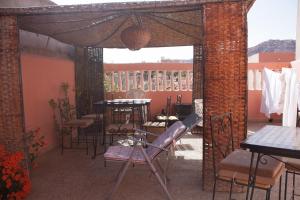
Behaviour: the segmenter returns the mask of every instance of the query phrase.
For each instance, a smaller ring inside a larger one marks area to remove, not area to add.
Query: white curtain
[[[275,72],[269,69],[265,68],[264,68],[262,72],[262,97],[260,111],[265,114],[266,117],[270,118],[270,114],[273,113],[281,114],[283,112],[285,84],[284,77],[281,73]]]
[[[297,104],[297,103],[299,95],[299,91],[297,77],[296,69],[294,68],[283,68],[282,70],[282,74],[284,75],[286,87],[285,90],[285,98],[284,102],[283,115],[282,124],[283,126],[296,127]]]

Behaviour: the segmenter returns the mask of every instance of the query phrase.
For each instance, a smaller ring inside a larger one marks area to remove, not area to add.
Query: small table
[[[241,148],[249,149],[252,153],[251,163],[250,166],[249,179],[246,199],[248,200],[248,197],[250,190],[252,184],[252,187],[250,199],[254,198],[253,197],[254,188],[253,185],[255,185],[255,174],[258,162],[259,162],[261,157],[265,155],[280,156],[293,158],[300,159],[300,128],[285,127],[281,126],[267,125],[249,137],[240,144]],[[254,175],[252,178],[252,166],[254,162],[254,154],[256,153],[258,154],[254,170]],[[251,176],[253,181],[251,184]]]

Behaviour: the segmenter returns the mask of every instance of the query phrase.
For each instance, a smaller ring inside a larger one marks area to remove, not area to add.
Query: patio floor
[[[93,161],[90,156],[86,155],[84,150],[71,150],[65,151],[64,155],[60,155],[59,150],[54,150],[41,156],[37,168],[32,171],[32,180],[33,188],[28,200],[84,200],[105,199],[114,184],[115,177],[121,165],[120,163],[107,163],[106,169],[103,164],[103,157],[99,156]],[[174,157],[171,161],[169,172],[170,181],[168,187],[170,192],[176,200],[198,200],[211,199],[212,194],[202,190],[202,138],[198,135],[187,134],[181,141],[178,146]],[[118,190],[114,199],[119,200],[154,200],[167,199],[154,176],[150,174],[149,169],[145,166],[136,166],[130,168]],[[257,130],[265,124],[250,123],[248,130],[250,132]],[[264,191],[255,190],[255,199],[264,199],[265,195]],[[233,199],[245,199],[245,193],[234,193]],[[271,199],[278,199],[277,185],[273,190]],[[226,199],[228,194],[226,193],[218,193],[216,199]]]

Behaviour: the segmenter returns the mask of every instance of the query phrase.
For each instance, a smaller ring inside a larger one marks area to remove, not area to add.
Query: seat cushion
[[[164,122],[156,122],[148,121],[149,122],[145,122],[143,125],[143,127],[157,127],[158,128],[167,126],[166,125],[166,123]]]
[[[97,118],[102,119],[103,119],[103,114],[97,114],[99,115],[95,114],[86,114],[88,115],[84,115],[80,118],[85,119],[89,119],[96,120]]]
[[[123,161],[128,161],[132,152],[134,149],[133,147],[125,146],[110,146],[107,150],[104,155],[104,157],[106,160]],[[135,163],[141,163],[141,164],[145,163],[145,159],[141,151],[137,148],[136,149],[132,156],[132,161]]]
[[[120,124],[109,124],[109,126],[108,124],[106,128],[107,132],[108,133],[119,133],[120,128]]]
[[[287,163],[285,167],[287,168],[285,169],[292,171],[296,171],[300,172],[300,160],[298,159],[288,158],[284,161]]]
[[[248,173],[244,173],[236,172],[229,170],[225,170],[221,169],[218,174],[219,178],[229,181],[232,179],[234,179],[236,183],[247,185],[248,183],[249,175]],[[285,168],[283,164],[280,169],[276,175],[272,177],[268,177],[257,175],[256,178],[256,187],[259,187],[267,189],[274,185],[278,180],[282,174],[283,172],[284,174]]]
[[[171,121],[178,121],[179,120],[177,116],[170,116],[158,115],[157,117],[156,115],[156,120],[159,121],[168,121],[166,120]]]
[[[91,125],[91,123],[92,125],[94,121],[91,119],[72,119],[74,120],[70,120],[64,123],[63,125],[64,127],[77,128],[85,128]]]
[[[135,124],[129,123],[125,124],[122,124],[120,127],[120,132],[125,133],[133,133],[134,132]]]
[[[219,177],[235,178],[240,180],[240,182],[248,182],[249,171],[251,159],[251,152],[243,150],[236,150],[229,154],[226,158],[221,161],[219,169]],[[257,182],[262,184],[273,185],[280,174],[281,174],[284,167],[283,163],[272,158],[267,156],[264,156],[262,161],[265,163],[259,163],[257,171]],[[256,156],[254,160],[256,162]],[[253,168],[255,166],[253,163]]]

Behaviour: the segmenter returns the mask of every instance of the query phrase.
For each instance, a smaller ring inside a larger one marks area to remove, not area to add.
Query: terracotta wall
[[[290,62],[294,60],[295,60],[295,53],[287,52],[275,52],[277,53],[271,52],[261,52],[263,53],[259,53],[259,62],[277,62]]]
[[[47,102],[52,98],[57,99],[61,94],[59,90],[61,82],[68,82],[70,86],[70,97],[71,103],[75,103],[74,86],[74,64],[72,60],[65,58],[48,57],[30,54],[26,53],[22,53],[21,58],[22,71],[24,104],[25,114],[25,125],[27,130],[38,128],[41,128],[41,133],[45,135],[48,145],[46,149],[47,151],[57,145],[57,133],[55,133],[52,117],[52,111]]]

